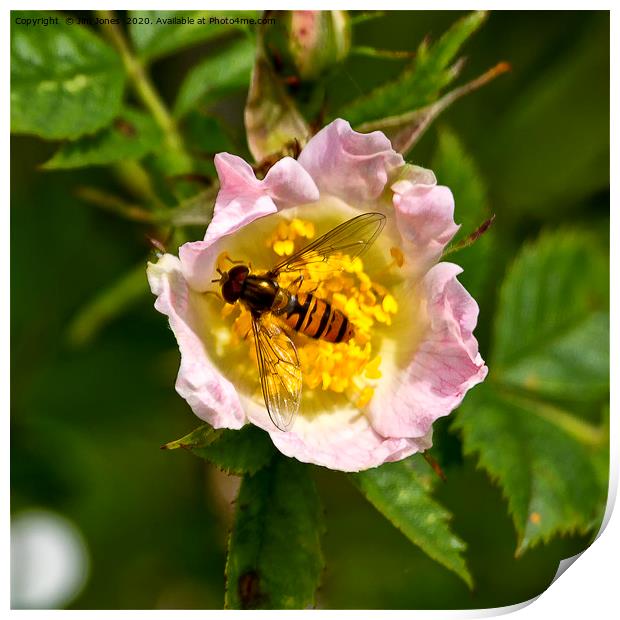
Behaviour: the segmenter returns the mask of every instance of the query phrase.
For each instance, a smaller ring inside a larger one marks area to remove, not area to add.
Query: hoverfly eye
[[[239,265],[232,268],[228,273],[228,279],[231,281],[236,281],[241,284],[249,272],[249,268],[244,265]]]
[[[249,272],[249,267],[241,265],[233,268],[229,271],[221,290],[224,300],[229,303],[234,304],[239,298],[243,288],[244,282]]]
[[[233,304],[237,301],[239,297],[240,291],[236,290],[235,282],[229,279],[226,280],[222,286],[221,291],[222,296],[227,303]]]

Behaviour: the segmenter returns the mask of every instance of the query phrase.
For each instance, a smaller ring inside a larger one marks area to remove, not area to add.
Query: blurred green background
[[[233,482],[190,453],[161,451],[158,446],[193,429],[198,421],[184,401],[173,391],[179,356],[173,335],[147,295],[111,323],[85,348],[70,347],[66,329],[77,311],[99,291],[144,259],[147,248],[143,229],[85,205],[73,192],[78,185],[114,186],[118,183],[104,167],[54,173],[37,169],[55,151],[53,144],[21,135],[12,139],[11,192],[11,353],[12,357],[11,510],[15,515],[28,508],[47,508],[69,518],[83,535],[90,559],[90,577],[70,608],[221,608],[223,603],[225,550]],[[480,302],[481,314],[477,332],[483,356],[487,350],[497,285],[520,245],[544,231],[570,224],[595,231],[602,246],[608,246],[609,210],[609,14],[604,12],[496,12],[466,46],[465,78],[476,76],[501,59],[511,63],[513,71],[449,108],[407,159],[431,167],[439,129],[451,128],[476,162],[487,187],[491,209],[497,215],[493,264],[495,285]],[[469,543],[466,558],[477,584],[473,593],[455,576],[414,547],[356,491],[342,474],[316,468],[316,477],[325,506],[327,531],[323,541],[327,566],[319,596],[320,608],[453,608],[498,606],[520,602],[542,592],[554,576],[558,561],[584,548],[590,537],[559,537],[515,559],[516,536],[499,489],[470,460],[461,458],[460,439],[443,419],[436,432],[443,446],[440,458],[449,480],[438,488],[437,497],[455,516],[453,530]],[[460,16],[457,12],[393,12],[354,27],[354,43],[386,49],[414,50],[425,35],[438,36]],[[327,98],[336,107],[399,72],[403,63],[351,56],[340,74],[328,83]],[[211,48],[202,44],[154,64],[151,75],[165,98],[171,99],[188,67]],[[213,109],[237,137],[242,136],[243,91],[221,101]]]

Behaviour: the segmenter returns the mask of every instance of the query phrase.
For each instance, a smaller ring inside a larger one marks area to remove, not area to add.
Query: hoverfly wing
[[[302,375],[296,348],[293,342],[283,330],[267,317],[257,317],[252,319],[252,325],[255,343],[261,387],[265,403],[270,419],[278,429],[285,431],[289,429],[299,408],[302,389]]]
[[[324,262],[331,256],[340,253],[346,254],[352,258],[362,255],[374,242],[384,227],[386,220],[385,215],[377,212],[370,212],[355,217],[341,224],[273,267],[268,274],[274,276],[283,271],[294,271],[302,269],[304,265],[311,263]]]

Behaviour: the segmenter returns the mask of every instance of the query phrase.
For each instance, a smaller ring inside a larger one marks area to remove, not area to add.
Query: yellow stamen
[[[288,256],[294,253],[294,242],[290,240],[278,240],[273,243],[273,249],[275,253],[279,256]]]
[[[388,294],[383,298],[382,302],[382,306],[383,310],[387,313],[396,314],[398,310],[398,305],[396,299],[392,295]]]
[[[335,343],[312,339],[301,334],[293,334],[302,368],[305,388],[343,394],[360,409],[364,408],[372,398],[376,381],[381,378],[381,359],[373,348],[373,337],[379,325],[390,325],[398,310],[398,303],[386,288],[373,281],[366,272],[363,260],[359,257],[352,258],[346,255],[336,255],[325,261],[310,262],[300,271],[281,273],[278,282],[285,289],[296,281],[294,292],[309,292],[330,303],[333,308],[344,312],[355,328],[355,337],[346,343]],[[289,221],[281,220],[267,240],[267,245],[277,257],[288,256],[307,244],[307,240],[315,236],[314,223],[299,219]],[[245,340],[254,349],[252,338],[247,336],[251,331],[251,319],[249,311],[240,304],[227,305],[222,308],[222,316],[232,322],[233,341],[238,343]],[[403,266],[402,252],[397,248],[391,248],[390,252],[394,260],[392,265]],[[224,253],[217,261],[229,259]]]

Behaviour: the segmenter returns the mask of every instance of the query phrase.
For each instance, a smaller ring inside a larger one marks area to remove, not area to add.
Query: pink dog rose
[[[406,164],[382,133],[359,134],[339,118],[313,137],[296,160],[284,157],[260,181],[242,158],[223,152],[214,158],[221,186],[204,240],[182,245],[178,258],[167,253],[147,269],[156,309],[167,316],[182,353],[176,388],[197,416],[215,427],[237,429],[250,422],[266,430],[281,453],[296,459],[344,471],[360,471],[425,450],[432,446],[432,423],[456,408],[470,388],[484,380],[487,371],[473,334],[478,314],[477,304],[456,278],[462,270],[455,264],[439,261],[443,251],[458,229],[453,219],[454,203],[450,189],[437,185],[433,172]],[[208,291],[217,292],[217,268],[230,269],[228,259],[241,260],[260,273],[345,220],[369,211],[384,213],[388,222],[369,252],[360,258],[344,258],[344,269],[323,275],[310,268],[302,285],[346,314],[357,332],[351,342],[335,344],[292,333],[300,360],[304,382],[301,408],[290,431],[281,431],[270,421],[261,393],[248,313],[240,304],[230,305]]]

